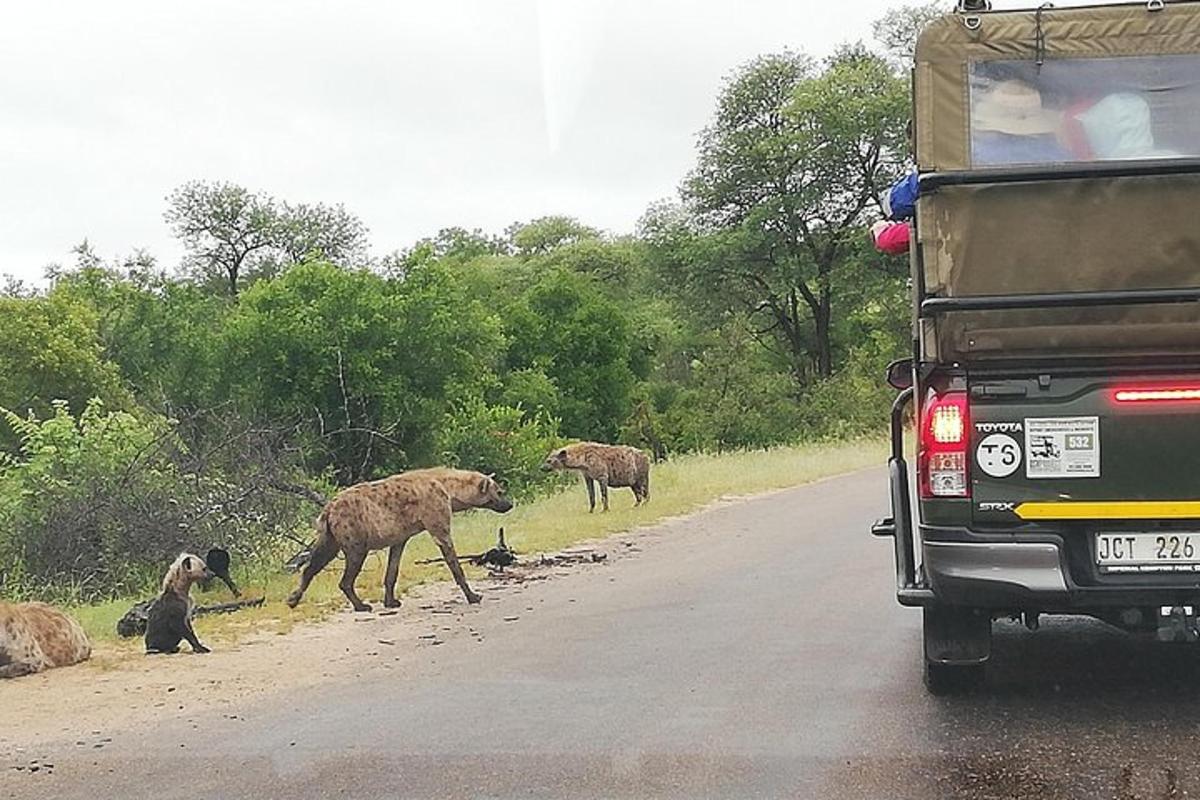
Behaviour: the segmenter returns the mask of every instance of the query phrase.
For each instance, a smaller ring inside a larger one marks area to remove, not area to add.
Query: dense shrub
[[[35,595],[66,600],[87,600],[147,591],[159,579],[164,565],[183,549],[201,550],[214,544],[230,547],[243,562],[274,555],[280,542],[308,517],[299,498],[221,470],[212,453],[189,453],[173,421],[159,416],[107,410],[100,401],[93,401],[76,420],[64,402],[55,403],[51,416],[41,419],[2,412],[6,423],[21,441],[17,454],[5,456],[0,467],[0,564],[0,597]]]
[[[492,406],[476,398],[462,403],[444,418],[439,435],[439,448],[444,464],[494,474],[515,498],[528,498],[552,479],[538,468],[547,454],[561,443],[555,421],[541,413],[527,419],[520,409],[504,406]]]

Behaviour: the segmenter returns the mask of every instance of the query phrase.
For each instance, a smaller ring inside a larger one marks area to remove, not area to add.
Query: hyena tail
[[[331,524],[326,514],[322,512],[317,522],[317,538],[313,546],[311,553],[302,573],[298,587],[287,599],[287,604],[294,608],[300,601],[312,580],[337,554],[339,546],[333,534]]]

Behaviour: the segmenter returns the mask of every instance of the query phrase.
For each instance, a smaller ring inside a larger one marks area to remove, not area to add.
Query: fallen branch
[[[231,613],[246,608],[263,606],[266,597],[260,597],[254,599],[233,601],[231,602],[206,606],[197,606],[192,613],[196,616],[208,614],[216,614]]]

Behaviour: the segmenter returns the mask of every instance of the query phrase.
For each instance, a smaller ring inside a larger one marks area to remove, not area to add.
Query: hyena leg
[[[320,539],[311,554],[310,558],[303,571],[298,588],[287,598],[287,604],[293,608],[298,604],[314,578],[337,554],[339,547],[336,541],[331,538],[325,539]]]
[[[36,665],[29,662],[16,662],[0,667],[0,679],[14,678],[36,673],[38,669]]]
[[[388,608],[395,608],[401,605],[395,594],[395,587],[397,580],[402,556],[406,542],[405,541],[393,546],[389,550],[389,556],[384,581],[384,606]]]
[[[184,626],[183,637],[188,641],[191,648],[194,653],[208,653],[212,651],[201,643],[195,633],[191,619],[185,619]]]
[[[589,499],[589,513],[594,512],[595,506],[595,483],[593,479],[585,475],[585,482]]]
[[[367,549],[363,544],[358,546],[344,548],[346,559],[345,569],[339,583],[339,587],[357,612],[371,612],[371,606],[362,601],[355,591],[355,582],[361,570],[367,554]]]
[[[609,482],[607,478],[600,478],[599,481],[602,499],[602,507],[604,512],[609,511],[609,500],[608,496]]]
[[[469,604],[476,604],[482,601],[482,597],[473,591],[468,584],[455,550],[448,527],[444,529],[431,529],[430,533],[437,544],[453,576],[456,583],[462,591]]]

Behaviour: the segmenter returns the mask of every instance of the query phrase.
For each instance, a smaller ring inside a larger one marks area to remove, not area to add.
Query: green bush
[[[147,592],[155,586],[167,564],[182,550],[202,551],[212,545],[227,546],[244,563],[276,555],[283,538],[310,518],[298,498],[274,492],[245,478],[262,464],[246,464],[242,475],[220,469],[210,453],[203,459],[187,450],[174,422],[161,416],[107,410],[99,400],[93,400],[76,420],[63,401],[54,402],[52,415],[44,419],[2,411],[4,420],[20,441],[19,453],[3,458],[0,472],[0,596],[82,601]]]
[[[444,418],[439,435],[439,448],[447,465],[496,474],[497,479],[518,499],[527,498],[554,482],[556,476],[541,472],[539,467],[549,452],[561,444],[555,421],[541,413],[527,420],[520,409],[504,406],[489,405],[477,398],[462,403]]]
[[[813,386],[804,396],[799,406],[799,425],[803,436],[808,439],[842,439],[882,433],[886,428],[891,405],[896,393],[884,380],[885,366],[896,354],[895,342],[883,333],[866,337],[861,344],[850,351],[845,366],[832,377]]]

